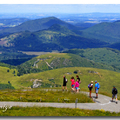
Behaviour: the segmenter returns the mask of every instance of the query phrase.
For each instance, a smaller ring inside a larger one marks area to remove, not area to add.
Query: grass
[[[0,116],[120,116],[120,113],[110,112],[102,110],[104,109],[98,110],[87,110],[75,108],[71,109],[73,108],[62,108],[46,107],[24,107],[26,108],[22,107],[13,107],[9,109],[8,108],[5,112],[3,109],[0,109]]]
[[[89,98],[85,95],[81,93],[80,94],[68,92],[66,90],[65,92],[59,91],[57,89],[54,91],[52,90],[51,92],[51,89],[48,89],[47,91],[40,89],[33,89],[31,90],[25,90],[27,91],[19,90],[6,90],[0,91],[0,101],[15,101],[30,102],[49,102],[64,103],[64,102],[67,103],[75,103],[75,101],[78,97],[78,103],[93,103],[93,100]]]

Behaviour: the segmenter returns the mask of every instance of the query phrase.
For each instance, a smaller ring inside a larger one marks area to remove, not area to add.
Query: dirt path
[[[119,100],[117,105],[115,102],[115,99],[114,102],[111,102],[111,97],[108,97],[104,95],[99,94],[99,95],[98,99],[95,99],[95,93],[92,93],[92,97],[95,102],[96,103],[77,103],[77,108],[84,109],[96,110],[100,110],[102,109],[106,111],[115,112],[120,112],[120,102]],[[30,107],[37,106],[41,107],[45,106],[46,107],[51,107],[66,108],[75,108],[75,103],[46,103],[30,102],[9,102],[3,101],[5,102],[0,102],[0,106],[17,106],[28,107],[26,106]],[[84,93],[88,95],[90,94],[87,92],[82,92]]]

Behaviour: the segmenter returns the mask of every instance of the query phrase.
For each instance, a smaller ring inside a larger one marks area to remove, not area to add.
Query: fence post
[[[75,103],[75,108],[77,108],[78,98],[76,98]]]

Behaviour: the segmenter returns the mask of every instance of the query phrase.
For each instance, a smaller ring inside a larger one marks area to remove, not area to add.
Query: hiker
[[[91,99],[91,94],[93,86],[93,81],[91,81],[91,82],[88,86],[90,93],[89,91],[89,96]]]
[[[98,87],[99,83],[98,85],[97,81],[95,81],[95,88],[96,96],[96,100],[98,98],[98,94],[99,86]]]
[[[73,90],[74,92],[75,81],[74,77],[71,77],[71,81],[70,79],[71,83],[71,90]]]
[[[63,92],[65,88],[67,92],[67,85],[66,87],[67,81],[67,80],[65,76],[63,76]]]
[[[118,91],[115,86],[113,86],[112,93],[112,103],[115,96],[116,100],[116,105],[118,100],[117,99],[117,95]]]
[[[79,85],[81,82],[81,81],[78,75],[76,75],[76,77],[79,81]]]
[[[79,80],[77,79],[75,83],[74,90],[75,88],[75,92],[79,93],[80,90],[79,85]]]

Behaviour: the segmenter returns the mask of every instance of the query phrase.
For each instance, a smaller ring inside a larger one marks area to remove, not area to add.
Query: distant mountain
[[[45,18],[32,20],[27,21],[15,27],[7,28],[3,30],[0,31],[0,34],[4,35],[5,34],[13,33],[17,32],[26,31],[27,30],[32,32],[40,30],[47,29],[51,26],[55,24],[57,24],[67,27],[69,29],[78,29],[78,27],[76,27],[70,24],[59,19],[55,17],[47,17],[49,18]]]
[[[90,39],[82,37],[81,36],[76,34],[67,28],[63,26],[56,24],[55,24],[49,28],[45,30],[41,30],[34,32],[26,31],[12,34],[5,37],[1,39],[0,40],[0,44],[4,46],[12,49],[13,48],[17,50],[24,51],[49,51],[56,50],[60,51],[65,49],[80,48],[95,48],[104,46],[104,45],[108,43],[106,43],[96,39]]]
[[[117,22],[105,22],[98,24],[95,25],[82,31],[81,34],[81,36],[89,38],[99,39],[100,40],[110,43],[120,42],[120,21],[115,21]]]

